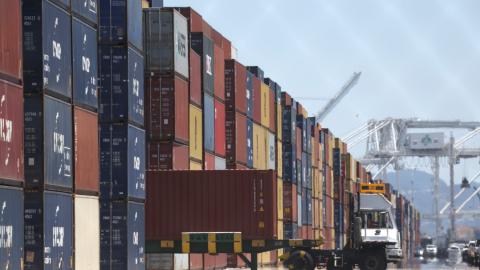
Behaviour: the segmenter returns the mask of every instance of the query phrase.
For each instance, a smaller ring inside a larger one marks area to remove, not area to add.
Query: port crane
[[[480,149],[463,147],[465,143],[480,133],[480,122],[469,122],[457,120],[451,121],[439,120],[441,121],[424,120],[416,118],[400,119],[387,118],[382,120],[371,120],[359,128],[346,135],[342,140],[353,147],[366,140],[366,152],[362,160],[363,165],[370,171],[378,165],[379,168],[373,178],[374,179],[384,172],[391,164],[397,172],[401,167],[400,161],[404,158],[411,157],[425,157],[430,158],[431,166],[434,173],[434,201],[436,228],[436,234],[438,238],[440,228],[440,219],[443,215],[443,213],[449,205],[453,206],[449,214],[452,230],[455,231],[455,219],[461,208],[455,209],[454,202],[459,195],[454,196],[454,165],[458,163],[460,159],[476,158],[480,156]],[[461,129],[470,131],[456,141],[452,135],[447,142],[442,142],[440,146],[434,148],[414,149],[408,147],[405,143],[409,135],[408,131],[414,129],[437,129],[442,130],[442,135],[444,129],[457,130]],[[450,187],[450,203],[440,211],[438,206],[439,194],[439,172],[440,168],[439,161],[439,157],[447,157],[449,161]],[[467,212],[462,215],[476,213]],[[453,233],[451,239],[456,238]],[[399,177],[397,173],[396,175],[397,181]]]

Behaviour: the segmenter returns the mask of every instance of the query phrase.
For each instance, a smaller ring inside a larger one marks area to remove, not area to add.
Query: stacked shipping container
[[[0,2],[0,120],[0,165],[0,204],[2,208],[0,215],[0,269],[19,269],[23,266],[24,236],[23,203],[24,166],[23,131],[23,101],[22,46],[21,5],[19,0],[8,0]]]
[[[145,269],[144,240],[145,161],[144,101],[144,71],[142,17],[142,2],[129,0],[113,1],[108,0],[99,2],[99,32],[98,36],[99,44],[99,73],[100,77],[99,104],[100,168],[100,220],[101,238],[100,269]]]

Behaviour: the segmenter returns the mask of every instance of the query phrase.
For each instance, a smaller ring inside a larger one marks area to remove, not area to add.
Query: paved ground
[[[420,270],[427,269],[433,270],[440,269],[446,269],[469,270],[476,270],[480,268],[478,268],[468,267],[467,265],[463,263],[455,264],[449,264],[443,260],[433,259],[417,259],[411,263],[411,265],[401,268],[397,268],[390,264],[388,269],[422,269]],[[258,269],[265,270],[286,270],[285,268],[281,268],[263,267],[265,268],[260,268]]]

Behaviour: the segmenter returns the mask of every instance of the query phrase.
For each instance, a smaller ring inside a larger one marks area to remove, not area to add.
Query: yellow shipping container
[[[150,6],[149,2],[146,0],[141,0],[142,2],[142,8],[149,8]]]
[[[283,161],[282,142],[278,140],[277,141],[277,173],[278,177],[282,178],[283,176]]]
[[[283,220],[283,183],[282,179],[278,178],[277,181],[277,219],[281,220],[282,218]]]
[[[270,125],[270,97],[269,92],[270,94],[270,89],[267,85],[262,82],[261,85],[261,125],[264,127],[269,127]]]
[[[190,104],[189,111],[189,154],[191,158],[201,161],[203,160],[203,133],[202,110],[194,105]]]
[[[267,166],[267,157],[268,149],[267,151],[268,143],[267,130],[259,125],[253,122],[253,165],[254,169],[266,170]]]
[[[280,102],[276,105],[277,107],[277,111],[276,115],[277,119],[276,118],[277,124],[277,139],[281,141],[283,140],[282,137],[282,120],[283,114],[282,110],[281,101],[278,101]]]
[[[191,160],[190,163],[190,170],[202,170],[202,164]]]

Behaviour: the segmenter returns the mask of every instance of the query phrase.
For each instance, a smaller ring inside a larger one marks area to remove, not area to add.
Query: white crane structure
[[[355,72],[352,76],[346,83],[336,94],[333,98],[329,100],[327,104],[317,113],[316,118],[316,123],[320,123],[333,109],[350,91],[358,82],[361,75],[361,72]]]
[[[389,166],[393,166],[396,172],[397,184],[399,179],[398,170],[402,167],[401,160],[408,157],[429,157],[434,174],[434,218],[436,222],[436,234],[438,238],[440,231],[440,218],[446,216],[442,213],[451,205],[451,210],[449,214],[451,225],[451,231],[455,232],[455,215],[467,216],[472,215],[480,216],[480,211],[460,212],[461,208],[455,209],[455,201],[454,190],[454,166],[461,158],[474,158],[480,156],[480,149],[470,148],[464,148],[463,145],[469,140],[480,133],[480,122],[448,121],[433,121],[414,118],[408,119],[401,119],[388,118],[381,120],[371,120],[361,127],[342,138],[351,148],[366,140],[366,153],[361,162],[368,169],[379,168],[372,178],[374,179],[386,171]],[[438,205],[439,195],[439,174],[440,164],[438,160],[442,157],[447,157],[449,161],[450,175],[450,204],[440,213]],[[444,141],[445,135],[443,130],[450,130],[461,129],[470,130],[467,134],[456,141],[452,134],[449,141]],[[419,129],[428,129],[428,133],[418,133]],[[455,233],[451,234],[451,239],[455,240]],[[439,132],[429,132],[432,130],[439,130]],[[429,215],[424,217],[431,218]]]

